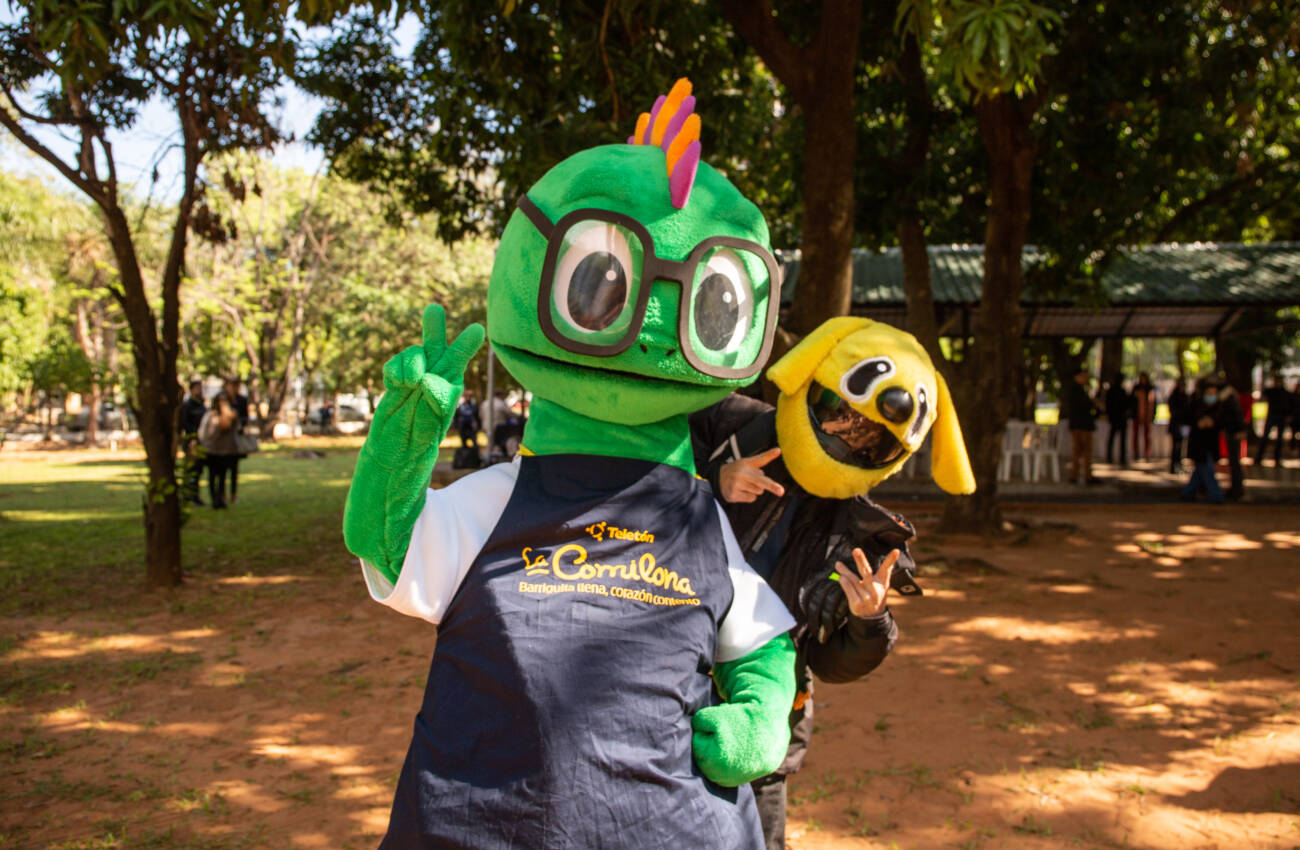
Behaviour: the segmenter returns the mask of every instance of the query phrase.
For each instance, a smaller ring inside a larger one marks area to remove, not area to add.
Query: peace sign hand
[[[839,582],[848,600],[850,612],[855,616],[865,618],[879,615],[885,608],[893,569],[900,556],[900,550],[895,549],[884,558],[879,569],[874,575],[862,548],[855,548],[852,553],[857,569],[857,575],[841,562],[835,562],[840,576]]]
[[[779,497],[785,495],[783,486],[762,472],[762,467],[779,457],[781,451],[778,446],[756,455],[738,459],[723,465],[719,472],[718,479],[721,499],[729,503],[752,503],[765,492],[770,492]]]
[[[481,347],[486,333],[480,324],[471,324],[451,344],[447,343],[445,310],[440,305],[428,305],[423,314],[422,345],[409,347],[386,362],[383,372],[386,389],[407,396],[417,392],[433,414],[435,420],[442,421],[449,418],[463,389],[464,373],[468,363]]]

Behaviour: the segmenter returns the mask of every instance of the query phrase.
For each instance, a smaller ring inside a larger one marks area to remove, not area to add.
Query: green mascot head
[[[591,148],[560,162],[520,198],[502,236],[488,291],[488,339],[505,366],[534,396],[596,421],[628,426],[644,425],[698,410],[754,379],[770,353],[779,302],[780,275],[762,214],[729,181],[700,159],[699,124],[689,83],[683,78],[640,119],[629,143]]]

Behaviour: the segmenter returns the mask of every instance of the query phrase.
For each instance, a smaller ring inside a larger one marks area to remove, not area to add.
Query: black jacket
[[[1094,431],[1097,412],[1095,405],[1086,388],[1075,381],[1071,380],[1065,390],[1065,410],[1070,430]]]
[[[1263,399],[1267,404],[1267,420],[1283,421],[1294,412],[1294,406],[1295,402],[1291,393],[1282,387],[1270,386],[1261,391]]]
[[[784,497],[765,494],[752,503],[728,503],[719,498],[747,560],[773,587],[797,621],[791,635],[796,647],[796,681],[799,694],[790,717],[792,737],[785,761],[774,775],[781,776],[796,772],[803,762],[813,731],[812,674],[830,683],[851,682],[868,674],[884,660],[897,640],[898,630],[889,609],[872,619],[849,616],[822,643],[816,637],[801,603],[809,589],[827,578],[835,559],[851,563],[850,549],[861,545],[875,569],[890,550],[901,549],[892,584],[902,592],[920,593],[911,574],[915,566],[905,543],[915,532],[903,517],[884,510],[863,496],[846,500],[821,499],[801,489],[779,458],[765,466],[763,472],[786,487]],[[697,468],[720,495],[718,476],[722,466],[733,459],[757,454],[777,445],[773,408],[766,403],[735,394],[689,418]]]
[[[1133,397],[1124,388],[1122,384],[1117,382],[1111,385],[1105,395],[1105,405],[1107,418],[1113,424],[1125,422],[1130,416]]]
[[[1194,463],[1199,463],[1208,458],[1216,462],[1220,456],[1220,436],[1223,432],[1228,411],[1223,399],[1209,406],[1199,397],[1192,402],[1190,414],[1191,429],[1188,441],[1187,455]]]
[[[1170,394],[1167,401],[1169,412],[1169,426],[1171,433],[1175,432],[1179,426],[1191,424],[1189,419],[1191,404],[1191,399],[1185,390],[1179,385]]]
[[[186,435],[197,434],[202,419],[208,407],[202,400],[196,400],[191,396],[187,396],[181,404],[178,422],[180,433]]]

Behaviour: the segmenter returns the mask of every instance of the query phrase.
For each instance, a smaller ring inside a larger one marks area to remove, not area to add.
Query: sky
[[[147,103],[134,124],[126,130],[110,133],[109,140],[113,147],[120,182],[133,185],[138,197],[166,201],[176,201],[181,194],[180,175],[179,129],[173,113],[157,98]],[[300,141],[306,137],[322,107],[322,101],[287,83],[276,91],[284,106],[274,116],[287,137],[297,140],[279,145],[272,151],[272,160],[281,167],[314,171],[322,166],[323,155],[320,149]],[[46,177],[55,185],[67,183],[54,168],[19,144],[7,131],[0,129],[0,170]],[[70,162],[77,148],[70,137],[61,136],[55,127],[36,127],[35,135],[43,143]],[[400,23],[395,33],[399,54],[408,56],[418,36],[420,24],[409,14]],[[15,22],[14,12],[8,4],[0,4],[0,24]],[[151,178],[156,167],[159,179],[155,184]]]

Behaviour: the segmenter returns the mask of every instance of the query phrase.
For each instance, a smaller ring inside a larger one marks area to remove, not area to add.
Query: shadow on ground
[[[790,784],[792,848],[1071,847],[1229,848],[1290,846],[1300,842],[1296,795],[1300,745],[1300,597],[1294,572],[1300,537],[1290,509],[1068,506],[1019,508],[1022,530],[998,544],[937,534],[930,506],[912,511],[924,533],[915,550],[930,595],[895,605],[904,636],[891,660],[864,682],[818,689],[818,731],[806,769]],[[14,522],[65,560],[42,593],[10,609],[0,637],[0,848],[372,848],[381,834],[433,649],[433,629],[372,604],[336,532],[347,456],[316,467],[249,466],[248,499],[235,510],[196,517],[190,547],[214,546],[213,565],[173,593],[144,593],[116,567],[72,568],[82,526],[64,518],[48,538]],[[84,511],[75,493],[57,489],[41,496]],[[96,593],[92,578],[112,575],[121,585]]]

